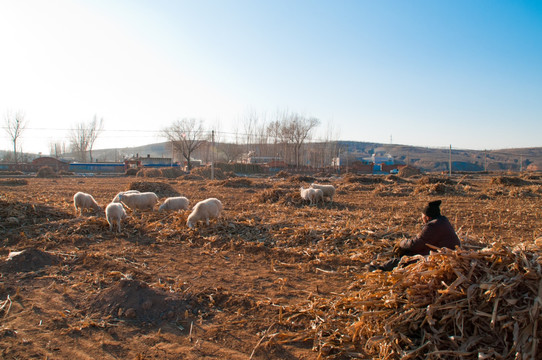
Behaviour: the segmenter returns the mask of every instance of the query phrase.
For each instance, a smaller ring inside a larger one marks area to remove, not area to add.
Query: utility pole
[[[214,130],[212,130],[212,140],[211,157],[211,180],[214,180]]]
[[[520,156],[520,174],[522,171],[523,156],[521,153]]]
[[[171,155],[170,166],[173,166],[174,151],[173,146],[173,141],[171,141]]]
[[[488,151],[484,150],[484,172],[487,172],[487,152]]]
[[[452,146],[450,143],[449,158],[449,175],[451,178],[452,172]]]
[[[341,172],[340,169],[341,164],[340,155],[341,151],[339,146],[338,151],[338,155],[336,164],[337,166],[339,176]]]

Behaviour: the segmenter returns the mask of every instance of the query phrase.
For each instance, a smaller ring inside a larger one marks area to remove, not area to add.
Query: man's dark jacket
[[[400,242],[399,247],[399,251],[400,255],[408,255],[410,256],[418,254],[424,255],[428,255],[432,249],[425,244],[428,244],[438,248],[446,247],[447,248],[454,249],[458,246],[460,246],[460,241],[456,233],[448,219],[444,216],[440,216],[440,217],[433,219],[425,224],[420,234],[419,234],[413,239],[406,239]]]

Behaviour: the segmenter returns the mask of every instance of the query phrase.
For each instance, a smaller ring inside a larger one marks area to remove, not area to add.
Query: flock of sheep
[[[105,209],[105,216],[112,232],[115,225],[116,224],[119,233],[121,230],[121,223],[127,216],[124,206],[128,207],[135,212],[138,210],[153,210],[159,200],[157,195],[153,192],[140,192],[137,190],[129,190],[118,193]],[[218,218],[223,208],[221,201],[215,198],[209,198],[199,202],[193,207],[191,212],[187,219],[187,226],[193,229],[197,222],[205,220],[206,224],[209,225],[209,219]],[[300,194],[302,199],[308,201],[310,205],[315,205],[319,202],[324,202],[324,198],[328,198],[331,203],[335,194],[335,189],[333,185],[323,185],[312,183],[308,189],[300,188]],[[82,192],[77,192],[73,198],[76,214],[82,215],[83,209],[91,209],[97,211],[102,211],[102,209],[95,200],[92,195]],[[188,210],[189,206],[189,200],[185,197],[179,196],[177,197],[168,197],[159,207],[159,211],[172,210]]]
[[[135,212],[138,210],[153,210],[158,201],[158,196],[153,192],[140,192],[137,190],[128,190],[117,194],[110,204],[105,208],[105,216],[112,232],[115,225],[116,224],[119,233],[121,230],[121,223],[127,216],[124,206],[128,207]],[[187,226],[192,229],[198,221],[205,220],[208,226],[211,218],[218,218],[223,208],[221,201],[215,198],[209,198],[197,203],[192,209],[192,211],[187,220]],[[92,195],[82,192],[77,192],[73,198],[76,213],[81,216],[83,209],[91,209],[97,211],[102,211],[102,209],[95,200]],[[178,197],[169,197],[159,206],[159,211],[172,210],[188,210],[189,204],[189,200],[185,197],[180,196]]]

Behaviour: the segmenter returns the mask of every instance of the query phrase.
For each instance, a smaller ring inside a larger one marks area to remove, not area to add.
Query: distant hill
[[[527,148],[492,150],[484,151],[452,148],[451,153],[453,171],[503,171],[510,170],[514,171],[525,170],[542,171],[542,146],[533,148]],[[339,141],[338,146],[344,152],[360,157],[368,157],[374,154],[388,153],[393,156],[396,163],[407,164],[417,167],[427,172],[433,172],[448,171],[450,152],[450,148],[433,148],[405,145],[347,141]],[[127,156],[171,157],[172,152],[170,142],[161,142],[142,146],[127,148],[93,150],[93,156],[101,161],[105,160],[112,161],[120,161]],[[239,145],[239,147],[246,147],[246,145]]]

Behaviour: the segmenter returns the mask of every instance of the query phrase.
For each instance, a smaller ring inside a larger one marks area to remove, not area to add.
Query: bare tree
[[[267,130],[268,125],[266,120],[264,116],[260,123],[256,126],[256,134],[259,151],[259,155],[262,156],[269,156],[270,154],[270,150],[268,144],[269,138]]]
[[[258,121],[258,117],[255,111],[250,111],[245,117],[243,121],[243,127],[245,139],[246,149],[247,154],[254,145],[254,138],[257,125]]]
[[[226,162],[233,162],[240,157],[243,153],[243,147],[244,146],[233,143],[221,143],[218,147],[218,148]]]
[[[297,114],[291,114],[286,120],[283,126],[283,130],[284,134],[290,141],[293,144],[296,167],[300,167],[301,153],[301,149],[304,143],[310,136],[312,131],[315,127],[319,125],[320,121],[315,118],[306,118]]]
[[[203,121],[192,118],[188,119],[186,118],[181,120],[176,120],[173,124],[162,131],[163,136],[173,143],[174,148],[187,160],[187,167],[189,171],[192,169],[191,156],[194,151],[207,142],[207,138],[203,126]]]
[[[53,157],[58,158],[63,155],[66,151],[66,143],[60,140],[51,140],[49,144],[50,150],[50,155],[55,156]]]
[[[25,129],[27,124],[25,120],[25,116],[22,111],[18,111],[13,114],[9,112],[6,113],[5,118],[5,130],[8,134],[13,144],[14,160],[16,164],[18,163],[17,146],[17,142],[22,135],[22,134]]]
[[[327,122],[327,130],[325,134],[323,142],[324,144],[324,148],[322,152],[323,156],[322,157],[322,167],[329,167],[332,163],[332,159],[336,157],[338,152],[338,142],[340,130],[335,131],[334,126],[332,122]]]
[[[281,123],[278,119],[274,121],[271,121],[267,126],[267,130],[268,138],[271,138],[273,142],[273,156],[278,156],[279,154],[279,150],[280,150],[279,146],[281,139]],[[283,160],[285,160],[284,157]]]
[[[71,151],[77,153],[77,157],[79,161],[83,162],[87,161],[86,153],[89,145],[89,139],[86,125],[83,123],[77,123],[71,131],[69,136],[69,140],[71,149]]]
[[[237,121],[234,125],[229,141],[225,141],[218,143],[217,148],[220,153],[222,158],[227,162],[233,162],[241,157],[244,151],[244,147],[241,143],[241,136],[239,132],[239,124]]]
[[[94,144],[96,140],[102,131],[103,129],[103,118],[102,118],[98,121],[96,114],[93,119],[90,123],[88,128],[89,144],[89,151],[90,161],[93,162],[92,150],[94,146]]]
[[[92,150],[95,142],[103,128],[103,119],[98,120],[94,115],[94,119],[88,123],[80,123],[75,125],[74,129],[72,129],[69,138],[72,151],[76,152],[80,161],[85,162],[87,158],[86,153],[89,152],[91,162],[93,161],[92,154]]]

